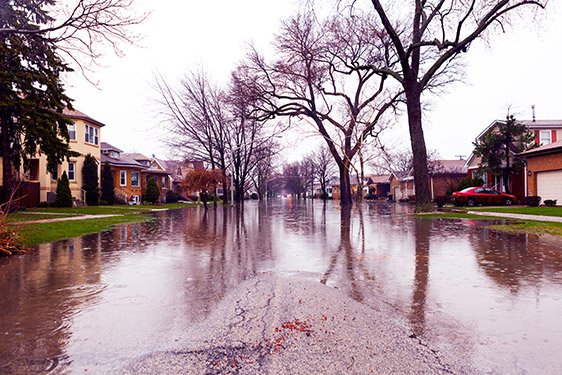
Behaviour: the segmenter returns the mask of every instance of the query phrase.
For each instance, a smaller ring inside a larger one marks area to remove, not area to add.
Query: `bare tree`
[[[251,178],[260,200],[267,198],[269,191],[270,182],[274,179],[276,162],[276,158],[281,148],[279,144],[272,139],[267,142],[260,149],[256,151],[254,157],[256,161],[254,169]]]
[[[315,178],[314,169],[314,163],[311,156],[308,156],[299,161],[288,164],[283,167],[283,173],[285,188],[286,191],[300,198],[307,198],[307,191],[309,191]]]
[[[170,135],[167,141],[171,148],[180,152],[187,159],[203,160],[209,164],[212,169],[227,170],[229,163],[227,124],[229,120],[226,95],[209,81],[208,76],[202,71],[187,74],[182,81],[180,89],[176,90],[160,75],[155,76],[155,87],[158,96],[156,100],[160,107],[160,113]],[[223,179],[223,188],[227,185],[226,174]],[[225,195],[225,201],[229,198]]]
[[[247,71],[246,84],[252,87],[254,95],[260,99],[259,108],[264,118],[273,118],[277,116],[295,116],[311,123],[323,138],[339,169],[341,192],[341,205],[351,204],[350,166],[354,157],[371,135],[375,136],[379,133],[378,122],[389,109],[393,109],[401,93],[400,89],[389,89],[384,86],[387,74],[358,68],[366,65],[387,66],[385,56],[390,51],[386,48],[390,42],[384,34],[376,31],[376,26],[367,17],[347,17],[340,15],[321,22],[317,21],[311,13],[303,13],[285,22],[281,32],[276,39],[277,59],[271,65],[255,49],[250,53]]]
[[[334,159],[331,154],[327,146],[323,144],[323,146],[312,154],[312,158],[314,165],[314,176],[316,180],[320,184],[321,192],[321,197],[324,201],[328,198],[327,187],[328,182],[335,172],[336,171]]]
[[[134,0],[76,0],[69,2],[53,0],[49,1],[41,0],[25,0],[33,5],[25,7],[9,6],[8,3],[18,4],[16,0],[3,0],[0,4],[0,12],[7,12],[13,11],[22,12],[29,12],[29,17],[35,17],[36,8],[44,9],[43,17],[36,27],[5,25],[0,25],[0,35],[19,34],[35,35],[40,34],[51,43],[56,46],[59,52],[77,64],[81,69],[85,66],[84,57],[94,63],[101,55],[101,46],[110,45],[116,54],[121,55],[120,43],[132,43],[140,37],[131,33],[131,27],[139,24],[146,19],[147,14],[133,14]]]
[[[421,210],[430,203],[430,192],[428,183],[427,154],[422,124],[422,93],[455,80],[455,63],[460,54],[467,52],[471,44],[495,26],[504,32],[506,23],[515,21],[517,16],[525,9],[540,9],[546,6],[547,0],[415,0],[402,3],[397,8],[395,0],[371,0],[372,5],[388,36],[392,47],[389,55],[397,59],[399,63],[392,66],[365,65],[369,70],[382,74],[387,74],[395,79],[404,89],[406,100],[410,138],[414,161],[414,176],[416,183],[416,206]],[[375,27],[373,32],[380,32]]]

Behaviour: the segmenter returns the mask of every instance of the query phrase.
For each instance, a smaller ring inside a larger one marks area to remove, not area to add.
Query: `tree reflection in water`
[[[430,244],[430,233],[432,221],[421,218],[414,221],[415,255],[415,263],[414,280],[411,306],[409,316],[409,320],[414,333],[418,336],[423,335],[425,331],[426,307],[429,276]]]

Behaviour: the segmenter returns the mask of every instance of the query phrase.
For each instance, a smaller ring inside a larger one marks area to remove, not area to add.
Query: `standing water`
[[[285,200],[266,205],[248,201],[244,208],[188,209],[158,213],[151,222],[120,225],[109,231],[42,245],[22,256],[0,259],[0,373],[71,373],[88,371],[92,373],[118,372],[139,357],[189,341],[188,328],[209,318],[219,303],[239,284],[267,273],[289,278],[303,278],[326,285],[375,311],[384,312],[418,344],[426,346],[436,353],[448,353],[449,360],[470,372],[555,374],[562,372],[562,357],[558,354],[562,343],[562,242],[558,237],[501,234],[489,228],[490,222],[416,218],[408,214],[407,206],[384,203],[368,203],[346,211],[332,202],[297,203]]]

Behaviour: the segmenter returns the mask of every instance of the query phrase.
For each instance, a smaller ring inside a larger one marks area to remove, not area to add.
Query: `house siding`
[[[528,175],[531,174],[528,178],[528,195],[537,195],[537,172],[541,172],[558,170],[562,170],[562,153],[553,154],[534,156],[529,156],[527,160],[527,167]],[[562,187],[562,180],[561,185]]]

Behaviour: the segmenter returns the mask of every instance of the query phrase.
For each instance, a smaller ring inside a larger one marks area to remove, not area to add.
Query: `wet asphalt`
[[[181,373],[214,374],[343,374],[435,374],[472,372],[467,368],[453,367],[445,356],[431,349],[420,339],[408,332],[387,314],[357,302],[336,290],[319,283],[305,279],[280,277],[272,274],[263,274],[241,284],[225,298],[206,320],[189,328],[183,337],[190,337],[184,342],[178,342],[176,348],[149,354],[136,359],[122,371],[127,374],[177,374]]]

